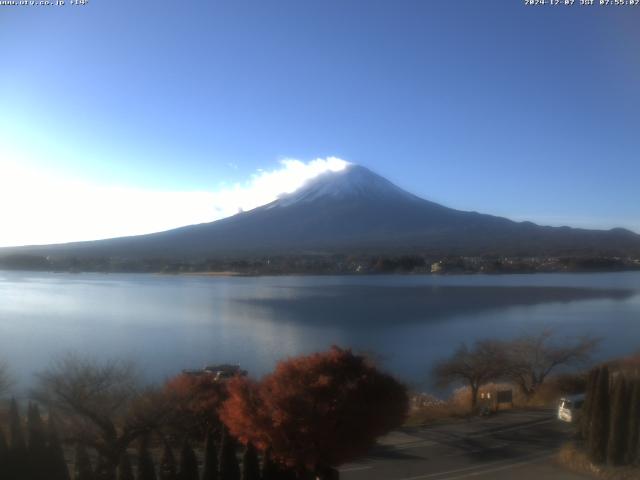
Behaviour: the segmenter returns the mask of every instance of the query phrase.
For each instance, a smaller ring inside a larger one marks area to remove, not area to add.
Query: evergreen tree
[[[101,454],[98,458],[94,476],[96,480],[116,480],[116,471],[110,461]]]
[[[204,464],[202,480],[218,480],[218,453],[213,433],[210,429],[206,437],[204,449]]]
[[[9,451],[3,431],[0,428],[0,479],[8,478],[8,469]]]
[[[224,429],[222,435],[219,457],[220,480],[240,480],[240,471],[236,453],[236,443],[234,438]]]
[[[26,443],[24,437],[21,419],[20,418],[18,406],[14,397],[10,402],[9,420],[11,449],[14,450],[19,449],[26,452]]]
[[[640,379],[635,379],[629,387],[630,392],[628,432],[627,447],[627,453],[625,461],[626,464],[633,464],[638,460],[640,431]]]
[[[47,480],[51,474],[48,456],[47,442],[44,425],[37,405],[29,402],[27,412],[27,417],[28,449],[30,475],[32,480]]]
[[[308,479],[304,475],[304,473],[310,473],[308,472],[302,472],[301,471],[302,475],[298,475],[298,474],[294,469],[290,468],[285,465],[281,463],[275,463],[275,467],[276,477],[279,480],[296,480],[300,477],[306,480]],[[315,475],[311,477],[315,480]]]
[[[181,451],[180,460],[180,474],[179,476],[180,480],[199,480],[198,469],[198,464],[196,456],[187,438],[185,438]]]
[[[46,480],[70,480],[69,472],[62,445],[61,445],[53,417],[49,413],[49,417],[47,433],[47,453],[46,453],[49,472]]]
[[[159,470],[159,474],[158,476],[160,480],[177,480],[177,470],[176,461],[173,452],[171,448],[167,442],[165,442],[164,450],[160,461]]]
[[[263,456],[262,467],[261,471],[263,476],[259,477],[263,480],[294,480],[311,478],[315,480],[316,476],[310,472],[305,470],[304,472],[298,472],[278,461],[274,459],[268,450]]]
[[[250,443],[248,443],[245,449],[242,459],[242,480],[260,480],[260,468],[256,448]]]
[[[262,475],[262,480],[277,480],[278,477],[277,472],[277,467],[272,457],[271,452],[268,448],[267,451],[263,454],[261,471]]]
[[[589,437],[589,433],[592,416],[593,402],[596,393],[598,370],[596,369],[592,369],[589,373],[585,392],[586,394],[579,425],[580,431],[580,436],[583,441],[587,442]]]
[[[612,465],[620,465],[624,463],[628,438],[627,433],[628,409],[628,401],[627,384],[625,379],[622,374],[618,374],[615,384],[613,395],[613,400],[610,417],[609,439],[607,449],[607,462]]]
[[[25,477],[25,473],[29,475],[29,466],[27,448],[23,431],[22,422],[20,418],[18,406],[16,400],[12,399],[11,401],[9,415],[9,426],[10,440],[8,464],[8,473],[7,478],[10,480],[21,480]]]
[[[134,480],[133,470],[132,467],[129,455],[125,452],[121,456],[118,467],[118,480]]]
[[[589,432],[588,453],[592,462],[597,463],[602,463],[606,460],[609,429],[609,374],[608,367],[605,365],[599,369],[597,382],[596,393],[593,400],[591,420],[591,424]]]
[[[318,478],[325,480],[325,477],[319,472],[315,472],[307,469],[303,469],[305,470],[299,471],[294,475],[295,480],[315,480]],[[329,480],[328,477],[326,480]]]
[[[79,443],[76,446],[75,457],[74,480],[94,480],[94,475],[93,470],[90,459],[87,453],[85,447]]]
[[[138,465],[137,480],[156,480],[157,478],[154,464],[148,448],[149,441],[148,437],[141,438],[138,455]]]
[[[298,476],[298,475],[294,469],[284,466],[283,467],[282,474],[281,478],[284,480],[297,480]],[[311,473],[310,472],[311,479],[314,480],[317,478],[315,474]]]

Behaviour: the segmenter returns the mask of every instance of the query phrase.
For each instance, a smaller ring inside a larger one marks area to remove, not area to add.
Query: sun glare
[[[3,231],[0,246],[44,244],[100,239],[156,232],[187,225],[214,221],[274,201],[280,194],[293,192],[310,179],[326,171],[340,171],[349,163],[334,156],[305,162],[295,159],[281,159],[279,168],[256,171],[248,181],[216,191],[160,191],[99,184],[77,178],[68,178],[28,167],[25,162],[1,161],[0,166],[0,221]]]

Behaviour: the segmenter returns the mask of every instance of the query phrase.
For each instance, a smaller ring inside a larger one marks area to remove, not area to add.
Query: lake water
[[[558,336],[590,334],[604,338],[596,357],[601,359],[640,351],[640,273],[435,276],[209,277],[125,274],[77,274],[0,271],[0,357],[8,362],[21,387],[28,387],[37,371],[45,368],[56,355],[74,352],[100,358],[126,357],[138,362],[149,381],[160,380],[185,368],[197,368],[210,363],[237,363],[257,377],[271,370],[277,361],[288,356],[324,349],[335,344],[375,354],[383,366],[407,382],[428,389],[430,368],[436,360],[448,356],[461,343],[483,338],[504,338],[552,327]]]

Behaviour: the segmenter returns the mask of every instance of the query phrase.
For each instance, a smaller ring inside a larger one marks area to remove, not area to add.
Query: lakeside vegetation
[[[330,351],[283,360],[272,373],[259,380],[250,379],[240,370],[229,376],[209,371],[187,371],[156,387],[142,386],[134,365],[123,361],[99,363],[73,356],[64,357],[37,375],[36,385],[30,394],[26,421],[20,415],[18,403],[14,400],[4,418],[0,417],[0,478],[10,480],[66,480],[72,477],[77,480],[137,479],[142,480],[225,480],[338,479],[336,467],[365,453],[374,445],[376,438],[401,425],[406,417],[408,398],[405,387],[389,375],[380,371],[364,357],[334,346]],[[47,409],[46,421],[41,417],[38,405]],[[7,442],[3,433],[5,427],[9,433]]]
[[[488,414],[501,409],[519,407],[554,407],[561,396],[585,392],[587,376],[583,369],[588,366],[591,356],[598,344],[598,339],[592,337],[558,338],[549,329],[536,334],[524,335],[508,340],[483,339],[470,345],[462,344],[450,356],[433,366],[432,375],[440,386],[458,386],[448,399],[440,399],[428,393],[413,394],[411,411],[408,422],[412,425],[423,425],[451,418],[461,418],[480,412]],[[500,392],[507,392],[507,400],[498,398]]]
[[[422,424],[446,418],[464,417],[497,408],[496,392],[513,391],[509,407],[549,405],[565,394],[593,390],[593,374],[557,372],[564,367],[585,367],[597,342],[591,338],[558,339],[547,331],[506,341],[486,340],[458,348],[452,355],[432,368],[440,383],[461,385],[447,401],[425,394],[410,394],[405,386],[375,366],[369,357],[336,347],[325,352],[291,358],[279,363],[272,373],[257,381],[240,369],[224,366],[183,372],[160,385],[144,386],[135,365],[124,361],[98,362],[75,356],[62,357],[39,373],[26,402],[12,401],[6,413],[0,409],[0,478],[11,480],[108,480],[123,479],[210,480],[337,479],[337,467],[363,456],[374,446],[377,438],[403,425]],[[11,383],[7,366],[0,367],[0,397],[10,391]],[[19,413],[26,408],[26,418]]]
[[[265,256],[250,258],[222,258],[178,261],[161,258],[143,258],[135,259],[100,257],[61,256],[55,257],[25,254],[0,255],[0,269],[64,272],[142,273],[244,275],[254,276],[299,274],[316,275],[342,275],[403,273],[424,274],[467,274],[480,273],[495,274],[518,273],[591,272],[626,271],[640,270],[640,258],[603,256],[595,254],[591,256],[513,257],[487,255],[476,257],[454,256],[442,256],[426,254],[396,255],[385,254],[375,255],[311,255]]]

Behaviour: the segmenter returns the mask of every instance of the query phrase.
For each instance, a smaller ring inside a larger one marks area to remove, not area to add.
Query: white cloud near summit
[[[246,211],[277,199],[279,195],[293,192],[299,188],[307,181],[326,171],[338,171],[344,169],[349,163],[336,157],[328,157],[323,159],[319,158],[308,162],[292,159],[280,160],[281,168],[269,171],[260,170],[253,175],[249,181],[244,184],[237,184],[230,188],[220,190],[214,193],[213,204],[218,206],[222,214],[221,218],[235,214],[241,209]]]
[[[68,178],[26,167],[20,163],[0,159],[0,247],[7,246],[43,244],[100,239],[156,232],[187,225],[208,222],[235,214],[241,210],[248,210],[275,200],[280,194],[293,192],[308,180],[326,171],[340,171],[349,163],[333,156],[305,162],[295,159],[282,159],[277,169],[256,171],[246,182],[213,191],[161,191],[99,184],[81,179]]]

